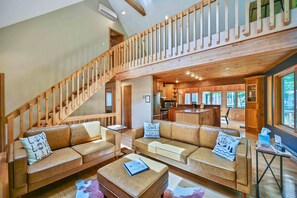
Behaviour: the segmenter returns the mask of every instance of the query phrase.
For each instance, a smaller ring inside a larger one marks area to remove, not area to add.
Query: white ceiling
[[[145,10],[147,15],[143,17],[140,13],[139,13],[127,3],[123,0],[109,0],[110,3],[114,10],[118,15],[119,19],[125,30],[128,36],[130,36],[143,31],[156,24],[164,20],[166,15],[171,16],[191,6],[200,1],[201,0],[136,0]],[[125,9],[126,14],[122,16],[121,12]]]
[[[76,3],[83,1],[84,0],[0,0],[0,28],[14,24],[23,21],[57,10]]]

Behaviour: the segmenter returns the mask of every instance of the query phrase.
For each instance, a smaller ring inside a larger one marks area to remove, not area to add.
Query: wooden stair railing
[[[202,1],[139,34],[135,35],[121,43],[113,47],[67,77],[24,104],[6,116],[7,129],[8,133],[7,141],[10,145],[16,137],[21,137],[26,130],[34,127],[58,125],[94,94],[98,90],[113,77],[118,74],[140,67],[155,65],[160,62],[178,58],[203,51],[223,46],[241,42],[245,40],[254,38],[297,27],[297,8],[291,9],[289,0],[284,0],[284,11],[276,15],[274,11],[274,0],[269,0],[270,6],[270,10],[269,17],[263,18],[260,11],[261,10],[262,0],[256,0],[257,4],[257,20],[254,22],[250,22],[249,0],[245,0],[245,24],[239,24],[239,0],[235,0],[235,10],[229,8],[228,4],[228,0],[202,0]],[[220,27],[221,21],[219,15],[224,9],[224,25],[225,29],[221,32]],[[235,20],[231,27],[229,20],[231,12],[234,12]],[[226,3],[224,7],[218,5],[223,2]],[[214,21],[210,20],[212,15],[215,15]],[[215,6],[215,10],[211,9],[211,5]]]
[[[92,115],[76,116],[72,116],[65,119],[61,124],[68,124],[66,125],[81,123],[93,121],[100,121],[100,125],[106,127],[110,125],[114,125],[116,122],[116,113],[107,113],[103,114],[96,114]]]

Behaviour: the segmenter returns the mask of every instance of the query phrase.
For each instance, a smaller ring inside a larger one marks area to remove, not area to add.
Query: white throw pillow
[[[46,135],[43,131],[42,133],[32,136],[25,138],[20,138],[20,140],[27,153],[28,157],[28,164],[31,165],[40,160],[48,156],[53,153],[49,145],[47,140]]]
[[[218,135],[218,137],[216,141],[216,145],[213,150],[212,152],[218,155],[231,161],[234,161],[236,155],[236,151],[241,138],[239,137],[229,135],[221,131],[220,131]]]
[[[144,138],[160,138],[160,123],[150,123],[144,122]]]

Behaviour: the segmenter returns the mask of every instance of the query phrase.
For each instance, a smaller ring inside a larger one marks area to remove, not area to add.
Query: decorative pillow
[[[47,141],[46,135],[43,131],[42,133],[32,136],[25,138],[20,138],[20,142],[21,141],[24,148],[25,148],[28,155],[28,164],[31,165],[40,160],[48,156],[53,153]]]
[[[160,123],[148,123],[144,122],[144,138],[160,138]]]
[[[221,131],[220,131],[218,135],[218,137],[216,141],[216,145],[213,150],[212,152],[218,155],[231,161],[234,161],[236,153],[237,148],[241,138],[239,137],[229,135]]]

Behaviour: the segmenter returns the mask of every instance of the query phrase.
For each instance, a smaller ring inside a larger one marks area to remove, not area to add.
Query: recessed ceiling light
[[[123,15],[127,14],[126,13],[126,11],[124,10],[120,13]]]
[[[176,80],[176,83],[179,83],[179,80]]]
[[[191,77],[195,77],[195,75],[193,74],[191,74]]]
[[[188,71],[187,70],[186,75],[190,75],[190,72]]]
[[[167,14],[165,17],[165,20],[169,20],[167,19],[169,18]]]
[[[203,78],[199,78],[200,82],[202,79]]]
[[[195,75],[195,79],[198,79],[200,77],[196,76]]]
[[[226,66],[225,70],[229,70],[231,68],[227,67]]]

